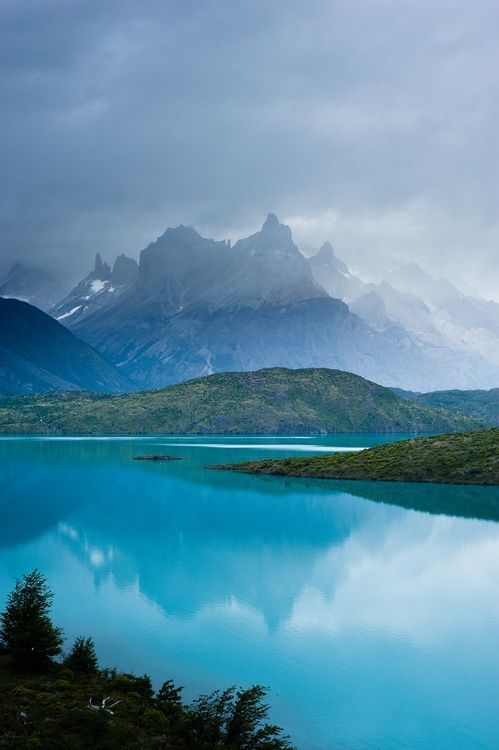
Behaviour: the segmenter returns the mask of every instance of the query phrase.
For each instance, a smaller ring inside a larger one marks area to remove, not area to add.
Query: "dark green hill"
[[[281,367],[250,372],[223,373],[200,378],[163,389],[117,396],[66,393],[4,398],[0,403],[0,433],[29,434],[105,434],[198,433],[311,434],[337,432],[431,432],[465,430],[484,426],[481,422],[452,412],[432,408],[403,399],[390,390],[348,372],[324,369],[289,370]]]
[[[58,322],[34,306],[18,300],[0,298],[0,391],[12,394],[27,394],[50,391],[75,391],[92,390],[110,393],[118,393],[131,389],[131,384],[115,366],[106,361],[102,355],[74,335]]]
[[[417,402],[433,407],[444,408],[465,414],[473,418],[480,419],[494,426],[499,426],[499,388],[487,390],[473,390],[463,391],[459,390],[441,391],[437,391],[418,395]]]
[[[499,428],[471,432],[443,435],[407,440],[375,447],[353,454],[333,454],[324,456],[236,463],[215,468],[225,468],[252,473],[337,479],[372,480],[403,482],[421,482],[495,485],[499,484]]]
[[[487,423],[491,426],[499,426],[499,388],[487,390],[446,390],[423,393],[402,390],[394,387],[393,392],[405,399],[437,408],[443,408],[458,412]]]

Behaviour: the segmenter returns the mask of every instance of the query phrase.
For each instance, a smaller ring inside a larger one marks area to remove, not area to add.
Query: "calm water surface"
[[[365,435],[312,438],[259,438],[11,439],[0,440],[0,603],[13,585],[15,578],[37,566],[47,576],[56,595],[53,616],[70,640],[79,634],[93,634],[101,663],[150,675],[157,685],[170,676],[187,687],[186,698],[230,684],[262,683],[271,687],[272,719],[285,727],[300,750],[474,750],[499,748],[499,524],[464,516],[499,519],[499,497],[496,489],[380,485],[268,478],[205,470],[206,464],[264,456],[296,455],[328,446],[359,447],[395,438]],[[133,455],[166,452],[184,457],[182,461],[159,464],[132,461]],[[417,505],[434,513],[410,510]]]

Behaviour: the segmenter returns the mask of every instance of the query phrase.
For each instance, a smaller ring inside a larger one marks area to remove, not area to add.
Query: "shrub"
[[[93,640],[89,637],[78,636],[75,641],[70,652],[64,661],[64,665],[73,671],[82,674],[95,674],[98,670],[98,663]]]

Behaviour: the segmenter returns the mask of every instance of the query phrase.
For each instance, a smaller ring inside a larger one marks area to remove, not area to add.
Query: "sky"
[[[445,275],[474,293],[499,300],[499,4],[494,0],[281,0],[148,0],[0,0],[0,160],[0,273],[19,258],[61,267],[77,276],[87,272],[97,250],[110,261],[121,251],[134,257],[170,225],[189,224],[208,236],[235,239],[256,230],[270,210],[291,226],[298,245],[308,252],[328,238],[345,262],[359,254],[390,256],[420,264],[437,276]]]

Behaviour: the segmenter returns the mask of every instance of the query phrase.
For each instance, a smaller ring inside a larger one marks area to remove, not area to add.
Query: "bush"
[[[232,687],[222,692],[216,691],[210,695],[200,697],[187,709],[189,714],[187,747],[195,747],[199,750],[211,750],[215,748],[222,750],[291,750],[291,746],[287,737],[283,736],[280,728],[271,724],[263,723],[267,716],[269,707],[263,701],[267,691],[264,687],[257,685],[245,690]]]
[[[64,661],[64,665],[73,671],[82,674],[95,674],[98,670],[98,663],[93,640],[89,637],[78,636],[76,639],[70,652]]]

